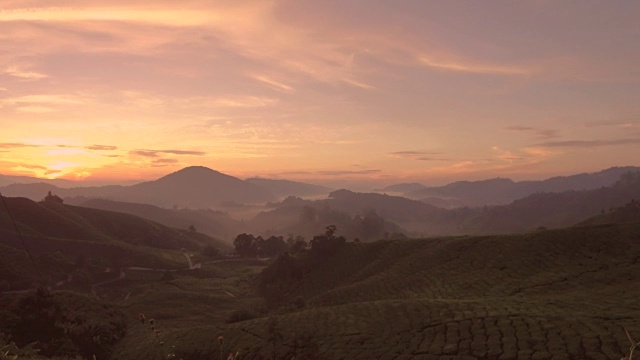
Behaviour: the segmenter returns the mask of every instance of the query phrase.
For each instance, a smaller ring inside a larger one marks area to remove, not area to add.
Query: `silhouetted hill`
[[[351,213],[355,213],[370,210],[374,210],[380,215],[392,221],[411,221],[420,220],[443,213],[443,209],[418,201],[408,199],[403,197],[372,193],[359,193],[343,189],[329,193],[329,199],[320,201],[327,204],[332,208]]]
[[[0,245],[13,250],[4,251],[0,259],[9,263],[22,262],[20,266],[11,266],[11,272],[1,274],[0,282],[10,282],[0,287],[11,288],[24,285],[26,280],[24,272],[26,261],[25,245],[35,257],[36,261],[49,271],[56,282],[56,276],[61,276],[78,257],[89,259],[97,263],[113,266],[133,266],[174,268],[187,266],[186,260],[180,249],[198,251],[208,245],[224,250],[229,246],[204,234],[193,231],[175,229],[133,215],[115,212],[61,204],[53,201],[35,202],[25,198],[4,198],[4,204],[0,204]],[[25,242],[20,241],[7,209],[16,222]],[[30,276],[34,275],[32,266],[28,263],[26,268],[31,268]]]
[[[25,184],[44,183],[53,185],[59,188],[93,187],[99,187],[109,185],[113,185],[113,183],[106,180],[70,180],[57,178],[55,179],[40,178],[27,176],[22,176],[4,175],[0,174],[0,187],[1,187],[13,184]],[[126,184],[131,185],[137,182],[136,180],[130,180],[128,181],[119,181],[118,184]]]
[[[640,199],[640,178],[639,173],[627,173],[614,185],[593,190],[575,191],[567,191],[559,193],[542,193],[534,194],[514,202],[508,205],[469,210],[463,228],[469,233],[481,233],[485,234],[494,233],[521,232],[531,231],[539,227],[554,228],[567,227],[599,214],[609,209],[622,206],[633,199]],[[457,212],[465,212],[465,209],[461,209]]]
[[[312,201],[301,204],[293,200],[283,202],[270,214],[261,214],[262,223],[282,224],[293,221],[302,215],[303,208],[313,209],[314,216],[322,212],[327,213],[345,214],[351,217],[371,211],[390,222],[396,224],[410,235],[417,236],[428,236],[474,234],[496,234],[534,231],[539,227],[554,228],[567,227],[598,214],[610,208],[622,206],[633,199],[640,199],[640,179],[632,173],[627,173],[613,186],[600,188],[592,190],[537,193],[515,201],[510,204],[472,208],[466,207],[447,210],[418,201],[405,198],[374,193],[358,193],[346,190],[339,190],[331,193],[329,199]],[[325,215],[324,220],[331,224],[332,217]],[[287,210],[284,203],[289,203],[292,209]],[[509,183],[509,179],[500,182]],[[336,221],[341,217],[335,216]]]
[[[406,193],[405,196],[414,199],[418,199],[436,206],[447,208],[505,204],[538,192],[560,192],[572,190],[588,190],[613,185],[624,173],[640,170],[636,167],[615,167],[602,171],[589,174],[585,173],[570,176],[556,177],[540,181],[527,181],[515,182],[509,179],[500,178],[478,181],[462,181],[453,183],[440,187],[430,187]]]
[[[156,180],[141,183],[130,186],[119,186],[81,187],[63,189],[50,184],[43,183],[29,184],[13,184],[0,188],[2,194],[13,197],[26,197],[36,201],[43,199],[47,192],[51,191],[64,198],[71,197],[102,198],[120,201],[151,204],[164,207],[171,207],[175,206],[195,208],[214,208],[225,202],[248,203],[263,203],[276,200],[276,196],[262,187],[216,171],[205,167],[196,167],[185,168]]]
[[[128,201],[145,203],[168,207],[175,205],[199,208],[209,208],[218,206],[221,202],[255,203],[263,203],[275,200],[275,196],[267,190],[255,185],[205,167],[194,166],[185,168],[154,181],[146,182],[127,187],[118,192],[117,196]]]
[[[274,179],[254,178],[250,178],[245,180],[245,181],[259,186],[266,189],[279,198],[285,198],[289,196],[304,197],[326,195],[332,190],[326,187],[294,181]]]
[[[338,190],[331,193],[327,199],[313,201],[290,197],[279,203],[272,204],[273,210],[262,212],[246,223],[247,228],[251,231],[259,233],[266,233],[302,235],[308,238],[323,233],[326,226],[332,224],[337,226],[339,234],[351,239],[356,238],[366,241],[381,239],[386,236],[401,236],[406,233],[404,225],[422,221],[427,218],[446,211],[421,202],[400,197],[371,193],[357,193],[347,190]]]
[[[174,228],[187,229],[191,226],[195,227],[197,231],[210,236],[230,242],[234,239],[237,234],[241,232],[239,228],[239,222],[223,212],[210,210],[170,209],[161,208],[153,205],[133,203],[121,202],[102,199],[91,199],[80,204],[80,206],[124,213],[135,215],[145,219],[151,220]]]
[[[386,192],[393,193],[400,193],[402,194],[421,190],[427,188],[425,185],[418,183],[401,183],[399,184],[394,184],[381,189],[374,190],[374,192],[378,192],[382,193]]]
[[[63,188],[47,183],[40,182],[37,183],[11,184],[0,188],[0,192],[5,196],[12,197],[23,197],[28,198],[34,201],[39,201],[43,200],[46,194],[50,191],[63,198],[76,197],[84,197],[88,198],[97,197],[97,198],[114,196],[124,187],[120,185],[113,185],[94,187],[83,187]]]
[[[615,224],[636,222],[640,222],[640,201],[635,199],[621,207],[611,208],[607,210],[603,209],[600,214],[584,221],[580,222],[577,226],[589,226],[596,225]]]
[[[28,235],[74,240],[102,242],[109,241],[115,241],[144,246],[169,249],[177,249],[184,248],[197,249],[206,244],[215,244],[216,240],[209,238],[204,240],[200,237],[194,237],[187,229],[179,230],[129,214],[61,204],[50,201],[45,201],[37,203],[25,198],[4,198],[13,217],[20,226],[22,232]],[[6,233],[15,233],[14,229],[7,216],[7,212],[4,207],[0,207],[0,211],[3,215],[0,229]]]
[[[262,273],[258,287],[280,292],[280,301],[273,306],[290,311],[278,313],[277,325],[280,333],[290,340],[300,333],[311,334],[320,356],[328,359],[353,358],[448,359],[599,359],[617,359],[628,353],[629,342],[622,327],[634,334],[640,332],[640,311],[636,305],[640,290],[640,261],[639,223],[629,224],[565,229],[517,235],[402,240],[355,244],[347,243],[332,255],[321,259],[305,255],[276,262]],[[251,359],[267,356],[268,340],[254,336],[274,320],[264,317],[228,325],[224,334],[233,334],[232,343],[244,354],[251,354]],[[289,358],[296,352],[296,348],[280,346],[280,358]]]
[[[21,176],[1,175],[0,173],[0,187],[13,184],[45,183],[47,183],[61,187],[66,187],[77,186],[77,183],[73,181],[62,179],[44,179],[26,176]]]

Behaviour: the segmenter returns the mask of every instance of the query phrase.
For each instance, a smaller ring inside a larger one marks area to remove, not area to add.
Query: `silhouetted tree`
[[[284,240],[282,236],[276,237],[277,236],[272,236],[262,242],[261,245],[259,254],[262,256],[266,256],[271,257],[281,255],[287,251],[287,245]]]
[[[255,257],[257,254],[256,239],[253,235],[244,233],[238,235],[233,242],[235,249],[236,254],[241,257]]]
[[[258,279],[258,292],[262,295],[270,302],[276,302],[281,300],[284,294],[288,292],[291,286],[303,278],[304,274],[303,268],[296,258],[291,257],[288,253],[284,253],[283,255],[279,256],[275,262],[263,270]]]
[[[308,243],[304,240],[304,237],[300,236],[298,236],[293,244],[291,244],[289,249],[290,253],[294,255],[297,254],[302,253],[306,251],[308,247]]]
[[[337,227],[334,225],[330,225],[326,227],[325,234],[316,236],[310,241],[310,245],[312,253],[317,256],[322,258],[330,255],[337,251],[340,247],[346,243],[346,239],[342,236],[336,238],[335,234],[337,231]]]
[[[63,199],[56,195],[53,195],[50,190],[47,195],[44,199],[44,201],[48,201],[57,203],[61,204],[63,203]]]

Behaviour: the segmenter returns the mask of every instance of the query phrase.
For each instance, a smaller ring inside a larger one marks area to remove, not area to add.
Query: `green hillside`
[[[629,351],[623,325],[633,334],[640,334],[640,276],[640,223],[537,232],[523,235],[469,237],[379,242],[370,244],[349,243],[340,251],[325,261],[315,261],[301,281],[292,280],[284,290],[283,304],[295,303],[299,296],[307,305],[304,310],[280,312],[277,319],[283,340],[277,347],[278,356],[293,356],[297,339],[302,342],[301,334],[310,334],[322,358],[445,359],[618,359]],[[269,353],[268,319],[263,318],[230,325],[226,331],[234,336],[232,345],[249,355],[246,359],[257,359]],[[300,260],[303,267],[308,260]]]
[[[618,359],[628,354],[629,346],[624,329],[640,338],[640,222],[584,226],[514,235],[469,236],[337,244],[333,252],[311,250],[301,254],[272,260],[269,266],[258,260],[214,259],[203,262],[200,269],[187,270],[177,264],[181,252],[117,241],[108,224],[121,217],[89,211],[67,207],[56,212],[71,224],[91,224],[80,228],[111,240],[62,239],[37,235],[47,228],[42,226],[36,230],[21,222],[27,236],[30,246],[47,248],[50,255],[57,244],[68,243],[59,257],[46,258],[62,270],[74,259],[64,259],[78,247],[100,252],[117,251],[127,262],[154,261],[158,269],[183,268],[174,272],[127,268],[125,276],[91,288],[95,296],[113,301],[127,318],[127,334],[113,345],[112,360],[181,358],[193,360],[226,358],[228,353],[239,352],[240,359],[369,359]],[[2,254],[24,273],[26,255],[19,250]],[[134,229],[147,229],[141,225],[127,225]],[[145,314],[145,322],[139,321],[139,314]]]
[[[174,269],[187,267],[187,261],[182,252],[186,250],[196,252],[206,246],[213,246],[225,251],[230,247],[222,242],[195,231],[173,229],[163,225],[131,215],[101,210],[65,205],[50,201],[36,202],[23,198],[4,198],[11,215],[16,222],[25,242],[21,242],[5,206],[0,207],[0,245],[4,250],[0,256],[3,261],[3,271],[0,277],[0,290],[23,288],[34,280],[40,267],[40,272],[48,283],[57,282],[67,277],[67,273],[81,265],[98,265],[103,268],[108,267],[128,267],[132,266],[153,268]],[[36,265],[31,264],[25,252],[25,246],[33,255]]]
[[[219,239],[232,241],[234,236],[241,232],[239,225],[240,222],[232,218],[228,214],[218,211],[211,210],[171,209],[165,209],[153,205],[122,202],[100,199],[92,199],[81,203],[80,206],[85,207],[130,214],[169,226],[174,228],[187,229],[192,225],[200,232]]]
[[[160,275],[140,274],[115,288],[130,317],[130,333],[115,347],[113,359],[154,359],[174,354],[185,359],[217,359],[238,351],[240,359],[348,359],[618,359],[627,354],[630,347],[623,328],[638,338],[640,333],[640,222],[573,228],[514,235],[403,240],[344,244],[332,255],[319,257],[308,254],[274,260],[267,269],[256,262],[221,261],[206,265],[200,273],[176,273],[172,280],[161,282]],[[258,296],[266,278],[280,292],[279,301],[266,304]],[[149,326],[135,320],[139,312],[154,320],[160,334],[155,338]]]

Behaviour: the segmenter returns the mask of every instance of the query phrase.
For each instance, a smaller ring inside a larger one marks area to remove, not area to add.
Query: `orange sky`
[[[0,2],[0,174],[76,179],[152,179],[190,165],[203,165],[239,177],[259,176],[322,182],[331,180],[440,183],[460,179],[475,179],[499,176],[526,179],[597,170],[620,165],[640,165],[640,21],[640,1],[509,1],[475,2],[353,0],[349,1],[260,0],[250,1],[44,1],[9,1]]]

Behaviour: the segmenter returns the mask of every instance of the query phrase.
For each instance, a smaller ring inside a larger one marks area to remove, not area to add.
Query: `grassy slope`
[[[182,268],[188,264],[179,249],[185,248],[195,250],[208,243],[226,250],[228,246],[219,241],[200,233],[175,229],[131,215],[48,202],[37,203],[24,198],[4,198],[21,232],[30,251],[37,256],[59,252],[72,259],[81,255],[88,258],[101,259],[118,266],[135,266],[165,268]],[[24,249],[16,234],[14,226],[3,205],[0,209],[0,242],[4,247],[17,249],[11,253],[23,253]],[[9,280],[13,283],[29,282],[25,268],[32,268],[24,259],[15,264],[5,266],[0,280]]]
[[[192,225],[200,232],[210,236],[228,240],[239,232],[238,228],[239,222],[229,216],[225,213],[209,210],[184,210],[166,209],[151,205],[112,201],[103,199],[92,199],[80,204],[83,207],[126,213],[157,222],[174,228],[185,229]]]
[[[312,334],[325,358],[398,359],[422,358],[483,359],[534,359],[557,358],[594,359],[619,358],[627,352],[628,344],[622,326],[640,335],[640,305],[637,301],[640,291],[640,223],[539,232],[523,235],[398,241],[369,244],[349,244],[347,249],[313,270],[289,297],[303,296],[312,306],[308,309],[279,316],[279,325],[285,339],[292,339],[303,331]],[[232,345],[256,359],[269,349],[266,318],[229,325],[228,332],[235,335]],[[294,353],[292,341],[288,340],[276,350],[282,355]]]
[[[133,320],[140,311],[156,319],[156,328],[162,332],[156,340],[148,326],[131,320],[129,334],[117,347],[114,359],[148,359],[164,357],[171,350],[186,359],[218,359],[221,353],[216,337],[224,335],[223,353],[239,350],[243,359],[289,359],[306,351],[326,359],[618,359],[628,353],[628,343],[622,326],[638,337],[640,328],[640,223],[543,231],[521,235],[466,237],[378,242],[365,244],[348,243],[343,250],[310,271],[293,289],[282,307],[272,311],[272,316],[228,324],[224,323],[233,309],[258,306],[246,283],[261,267],[229,261],[207,266],[208,278],[200,279],[188,273],[176,273],[176,279],[168,283],[159,282],[160,274],[140,274],[155,279],[135,282],[133,277],[119,291],[124,304]],[[299,311],[286,304],[299,296],[306,300],[307,307]],[[280,338],[273,343],[269,327],[275,318]]]
[[[257,299],[250,294],[248,282],[262,267],[250,263],[224,262],[206,265],[202,272],[174,273],[175,280],[163,282],[161,272],[128,271],[126,278],[99,288],[98,293],[121,303],[129,316],[129,334],[117,345],[114,360],[165,358],[171,346],[186,359],[219,359],[218,335],[224,334],[224,352],[240,350],[243,359],[274,358],[289,358],[303,347],[314,349],[324,359],[578,359],[618,359],[629,351],[622,325],[637,336],[640,332],[640,286],[640,223],[573,228],[514,235],[375,242],[368,244],[349,243],[343,250],[316,267],[288,295],[289,302],[299,296],[307,300],[308,308],[296,311],[287,305],[276,311],[278,333],[283,336],[274,346],[269,342],[268,317],[228,324],[223,323],[234,309],[256,306]],[[134,320],[140,312],[156,320],[156,329],[161,331],[157,340],[148,326]],[[94,246],[95,241],[86,241],[87,246]]]

